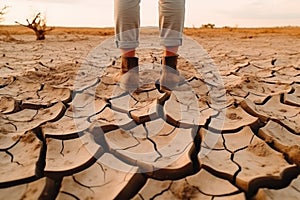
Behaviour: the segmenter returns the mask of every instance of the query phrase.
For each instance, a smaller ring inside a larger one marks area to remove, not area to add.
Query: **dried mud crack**
[[[250,39],[258,41],[252,43],[248,37],[241,39],[239,43],[232,41],[207,41],[195,36],[195,40],[202,42],[208,50],[210,55],[218,65],[218,70],[212,69],[212,63],[207,60],[207,55],[196,55],[198,67],[181,56],[178,63],[180,74],[187,80],[175,90],[165,93],[159,90],[158,82],[160,67],[160,53],[155,49],[140,50],[139,55],[142,63],[152,63],[140,69],[141,88],[138,92],[132,93],[123,92],[113,78],[119,70],[120,58],[112,58],[102,75],[83,78],[91,70],[100,70],[98,60],[80,66],[80,58],[87,55],[86,48],[91,48],[99,38],[93,37],[86,40],[77,41],[81,48],[74,47],[73,40],[65,40],[62,45],[53,41],[38,44],[22,43],[0,41],[5,56],[0,59],[0,199],[132,199],[136,200],[153,199],[208,199],[221,200],[300,199],[300,102],[299,57],[300,39],[291,37],[283,38],[270,37],[270,42],[258,49],[259,43],[264,41],[264,36]],[[274,44],[285,44],[285,39],[293,42],[294,46],[290,46],[287,53]],[[30,46],[31,52],[18,53],[12,50],[18,45],[19,50],[26,49]],[[218,84],[218,77],[217,72],[222,79],[222,88]],[[74,51],[70,53],[64,49],[64,44]],[[225,46],[229,42],[236,50]],[[30,58],[35,58],[35,62],[29,62]],[[81,73],[76,74],[81,66]]]

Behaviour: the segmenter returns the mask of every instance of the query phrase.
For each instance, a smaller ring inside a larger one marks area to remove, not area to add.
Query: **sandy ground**
[[[2,26],[0,32],[0,199],[191,199],[237,200],[250,199],[300,199],[300,157],[300,28],[237,29],[233,28],[215,29],[186,29],[185,34],[188,38],[181,49],[178,69],[185,82],[172,92],[161,93],[155,83],[160,77],[161,50],[157,46],[156,32],[152,30],[142,30],[143,39],[138,54],[140,61],[140,92],[131,94],[122,91],[114,78],[120,69],[120,60],[111,44],[113,29],[57,28],[48,34],[45,41],[35,41],[35,37],[27,28]]]

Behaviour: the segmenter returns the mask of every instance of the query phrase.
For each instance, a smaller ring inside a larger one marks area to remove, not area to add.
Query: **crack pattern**
[[[231,39],[232,35],[222,42],[216,37],[203,38],[194,37],[196,41],[201,42],[209,52],[210,56],[218,65],[219,72],[224,84],[224,88],[218,87],[218,78],[208,55],[197,55],[197,62],[192,63],[181,56],[178,61],[178,69],[186,81],[176,91],[161,93],[157,80],[160,78],[160,53],[156,48],[143,49],[137,53],[143,63],[151,63],[140,68],[141,89],[134,93],[124,92],[113,78],[120,71],[120,57],[112,57],[105,67],[99,58],[103,56],[109,57],[111,49],[107,48],[91,59],[85,58],[87,49],[91,49],[99,41],[98,37],[87,36],[87,39],[69,35],[65,38],[58,36],[51,41],[34,45],[26,41],[5,42],[0,48],[5,54],[0,60],[0,175],[0,199],[136,199],[210,199],[219,200],[226,199],[243,200],[258,197],[266,199],[297,199],[300,194],[299,172],[300,136],[300,117],[299,52],[300,44],[298,39],[291,36],[283,40],[245,32],[236,42]],[[86,77],[92,71],[98,71],[105,68],[103,74]],[[53,47],[54,39],[62,41]],[[22,48],[22,55],[14,50]]]

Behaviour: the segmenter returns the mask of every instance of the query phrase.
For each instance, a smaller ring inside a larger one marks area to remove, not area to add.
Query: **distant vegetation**
[[[203,28],[208,28],[212,29],[215,28],[215,24],[207,23],[209,24],[204,24],[200,27]]]

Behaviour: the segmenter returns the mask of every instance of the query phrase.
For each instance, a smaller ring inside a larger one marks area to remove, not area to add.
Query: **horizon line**
[[[230,28],[250,28],[248,29],[255,28],[300,28],[300,26],[298,25],[289,25],[265,26],[240,26],[236,25],[238,26],[216,26],[213,28],[208,28],[206,29]],[[56,25],[58,26],[52,25],[47,25],[47,27],[66,28],[85,28],[96,29],[100,28],[107,29],[113,29],[116,27],[112,26],[75,26],[69,25],[71,26],[65,25]],[[183,28],[192,28],[199,29],[203,28],[204,29],[203,25],[201,26],[186,26]],[[0,26],[20,26],[22,25],[14,24],[6,24],[2,23],[4,24],[0,24]],[[142,26],[140,27],[141,29],[146,28],[160,28],[157,26]],[[212,23],[207,23],[210,24],[214,24]]]

